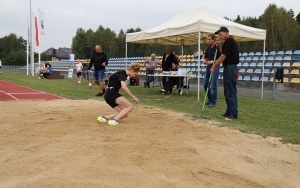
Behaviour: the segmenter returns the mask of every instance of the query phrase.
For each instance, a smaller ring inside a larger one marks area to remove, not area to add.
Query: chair
[[[253,76],[251,79],[251,81],[259,81],[259,77],[257,76]]]
[[[274,61],[274,57],[270,56],[266,59],[269,61]]]
[[[268,81],[268,77],[264,77],[260,79],[260,81],[264,81],[264,82]]]
[[[257,65],[257,67],[262,67],[263,65],[263,63],[262,62],[258,62]]]
[[[243,80],[243,77],[241,76],[239,76],[238,80]]]
[[[268,51],[264,51],[266,52],[263,53],[261,54],[266,56],[269,55]]]
[[[277,55],[284,55],[284,51],[279,51],[278,50]]]
[[[256,63],[253,62],[249,64],[249,67],[254,67],[252,68],[256,67]]]
[[[287,50],[285,53],[285,55],[292,55],[294,53],[290,50]]]
[[[272,67],[274,65],[270,62],[267,62],[265,65],[265,67]]]
[[[296,55],[300,55],[300,50],[295,50],[293,54]]]
[[[245,61],[250,62],[251,61],[251,57],[246,57]]]
[[[241,56],[239,59],[240,62],[243,62],[245,59],[245,57]]]
[[[237,67],[241,67],[243,65],[239,62],[237,65]]]
[[[245,69],[240,69],[239,72],[241,73],[245,73]]]
[[[290,67],[290,62],[285,62],[281,65],[284,67]]]
[[[258,59],[261,61],[263,61],[265,59],[266,60],[266,58],[265,58],[263,56]]]
[[[269,56],[275,56],[276,55],[276,51],[271,51],[269,54]]]
[[[288,83],[289,82],[289,78],[285,77],[283,79],[283,83]]]
[[[254,52],[250,52],[249,51],[248,56],[254,56]]]
[[[283,59],[283,61],[291,61],[292,59],[292,57],[290,56],[285,56]]]
[[[247,69],[246,73],[253,73],[253,69]]]
[[[279,62],[275,62],[273,66],[276,67],[281,67],[281,63]]]
[[[223,67],[220,67],[220,73],[223,73],[224,70]]]
[[[289,70],[288,69],[284,69],[284,74],[289,74]]]
[[[250,81],[250,76],[245,76],[243,79],[243,81]]]
[[[300,56],[295,56],[291,59],[294,61],[300,61]]]
[[[262,73],[261,69],[256,69],[255,68],[254,73],[261,74]]]
[[[261,56],[263,54],[260,52],[255,52],[256,57],[257,56]]]
[[[275,61],[282,61],[282,56],[276,56],[275,59]]]
[[[249,53],[246,52],[242,53],[242,56],[247,56],[248,54]]]
[[[264,69],[264,74],[270,74],[270,69]]]
[[[300,74],[299,69],[294,69],[289,73],[292,74],[296,75]]]
[[[292,65],[292,67],[300,67],[300,62],[294,62]]]
[[[243,63],[242,67],[243,66],[244,67],[248,67],[249,65],[249,63]]]
[[[252,61],[258,61],[260,59],[258,57],[254,57],[253,56]]]
[[[290,83],[294,83],[299,84],[300,82],[300,78],[292,78],[290,82]]]

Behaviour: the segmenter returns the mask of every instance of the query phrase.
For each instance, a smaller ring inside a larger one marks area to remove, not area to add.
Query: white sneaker
[[[113,119],[112,119],[108,121],[108,124],[112,126],[115,126],[119,124],[119,122],[117,120]]]
[[[107,122],[107,118],[102,116],[99,116],[97,119],[98,122],[103,123]]]

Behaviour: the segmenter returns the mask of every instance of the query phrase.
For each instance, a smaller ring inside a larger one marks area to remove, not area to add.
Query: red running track
[[[23,86],[8,82],[0,80],[0,101],[17,100],[43,100],[60,99],[64,99],[64,97],[59,96],[41,91],[33,89]]]

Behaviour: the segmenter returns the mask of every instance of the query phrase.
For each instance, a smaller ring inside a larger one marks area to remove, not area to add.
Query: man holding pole
[[[220,57],[218,58],[214,64],[211,69],[211,73],[214,73],[221,63],[223,63],[224,69],[223,73],[224,91],[227,107],[226,112],[222,115],[219,116],[224,117],[225,117],[225,120],[231,120],[238,119],[238,107],[237,94],[237,90],[236,86],[238,77],[238,72],[237,65],[239,61],[239,52],[238,47],[236,41],[232,38],[230,37],[228,28],[222,26],[219,30],[214,33],[218,34],[220,38],[225,41],[224,42],[222,48],[222,53]]]
[[[209,34],[208,37],[208,41],[209,45],[206,51],[204,59],[204,64],[206,64],[206,71],[204,79],[204,88],[206,92],[208,90],[207,98],[208,96],[208,102],[205,104],[208,105],[210,107],[214,107],[216,106],[217,98],[218,80],[219,74],[219,68],[216,68],[216,70],[212,75],[211,80],[209,80],[211,74],[210,69],[211,69],[213,64],[213,60],[220,58],[221,52],[219,48],[216,43],[216,38],[214,34]]]

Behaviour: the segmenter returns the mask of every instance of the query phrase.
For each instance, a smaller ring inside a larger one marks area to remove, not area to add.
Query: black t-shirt
[[[225,66],[231,64],[238,64],[239,60],[239,52],[238,47],[236,41],[232,38],[230,37],[226,39],[222,47],[222,54],[224,54],[226,55],[226,59],[223,62],[223,66]]]
[[[89,66],[88,70],[90,70],[93,65],[94,65],[94,69],[96,70],[105,69],[105,68],[106,67],[101,65],[105,62],[105,63],[107,67],[108,61],[107,56],[105,52],[102,51],[101,53],[96,53],[96,52],[92,55]]]
[[[121,87],[121,81],[126,81],[128,76],[129,75],[127,75],[125,70],[121,70],[123,71],[119,71],[113,74],[109,77],[108,83],[108,87],[113,87],[116,92],[120,92],[119,91]]]
[[[178,63],[178,61],[176,59],[175,55],[172,53],[170,53],[166,59],[167,54],[165,54],[163,55],[162,64],[162,70],[165,71],[170,71],[172,68],[172,63]]]
[[[209,46],[206,51],[205,56],[204,58],[208,61],[214,60],[216,49],[217,51],[216,57],[215,61],[216,60],[221,56],[221,52],[219,48],[220,47],[215,46],[211,47],[212,46]]]

